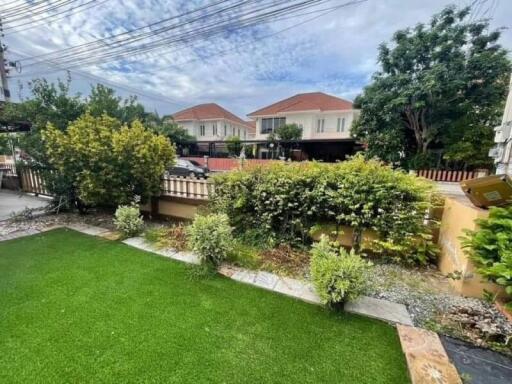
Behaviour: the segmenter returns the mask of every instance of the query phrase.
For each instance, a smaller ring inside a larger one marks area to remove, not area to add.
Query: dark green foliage
[[[237,136],[231,136],[227,138],[226,137],[227,149],[230,156],[235,156],[235,157],[239,156],[242,148],[241,139]]]
[[[487,218],[476,220],[479,227],[476,231],[467,231],[466,235],[463,239],[463,244],[472,260],[478,268],[478,272],[486,278],[504,287],[508,295],[512,296],[512,206],[505,208],[492,207]]]
[[[136,249],[123,244],[80,234],[69,230],[57,230],[31,237],[0,243],[0,382],[5,383],[253,383],[305,383],[405,384],[409,382],[405,360],[395,329],[380,321],[342,313],[331,313],[317,306],[218,276],[209,279],[191,280],[185,264]]]
[[[212,197],[212,208],[217,211],[226,213],[239,234],[257,228],[259,235],[266,234],[272,239],[280,239],[294,243],[309,243],[309,233],[314,224],[324,222],[334,222],[340,225],[347,225],[355,228],[354,245],[358,249],[363,229],[373,229],[384,239],[396,239],[419,235],[426,230],[423,223],[424,215],[430,205],[432,189],[429,184],[415,177],[393,169],[375,160],[365,161],[360,155],[351,160],[337,164],[305,163],[281,163],[218,175],[213,178],[215,193]]]
[[[396,32],[390,45],[382,44],[379,49],[380,71],[374,74],[372,82],[355,101],[356,107],[361,109],[361,114],[352,131],[356,137],[367,143],[369,157],[378,156],[385,161],[405,163],[415,154],[426,155],[432,148],[442,148],[446,153],[446,159],[455,165],[476,166],[488,164],[487,153],[492,142],[492,128],[499,123],[507,93],[511,66],[507,53],[498,43],[500,31],[489,31],[488,21],[470,21],[469,8],[457,9],[451,5],[435,16],[428,25],[419,24],[413,28]]]
[[[277,128],[275,131],[275,133],[278,139],[284,141],[291,141],[301,139],[302,135],[302,130],[297,124],[293,123],[294,124],[287,124]]]

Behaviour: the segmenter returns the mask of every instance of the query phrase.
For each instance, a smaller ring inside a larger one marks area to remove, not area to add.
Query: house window
[[[200,130],[200,136],[205,136],[206,134],[205,126],[206,125],[202,124],[199,126]]]
[[[213,123],[213,136],[216,136],[217,134],[217,123]]]
[[[324,131],[325,123],[325,119],[318,119],[317,122],[317,127],[316,132],[319,133],[323,133]]]
[[[227,124],[224,124],[224,136],[227,136]]]
[[[240,128],[238,128],[238,137],[241,137],[240,132]]]
[[[261,124],[261,134],[265,134],[273,132],[278,128],[286,124],[286,118],[282,117],[280,118],[263,118]]]
[[[338,118],[337,121],[337,132],[344,132],[345,128],[345,118]]]
[[[232,127],[232,136],[235,136],[235,127]]]
[[[247,130],[245,129],[244,128],[243,133],[244,139],[246,139],[247,134]]]

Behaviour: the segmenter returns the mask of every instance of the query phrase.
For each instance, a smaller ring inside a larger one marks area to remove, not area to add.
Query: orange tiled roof
[[[342,110],[349,110],[354,108],[352,102],[320,92],[314,92],[312,93],[308,93],[298,94],[287,99],[275,103],[251,113],[247,116],[253,116],[270,115],[289,112],[295,112],[315,110],[323,111]]]
[[[231,121],[237,123],[247,126],[248,123],[232,113],[217,104],[213,103],[209,103],[207,104],[202,104],[192,107],[186,109],[175,113],[172,116],[175,121],[201,120],[222,119],[226,119]]]

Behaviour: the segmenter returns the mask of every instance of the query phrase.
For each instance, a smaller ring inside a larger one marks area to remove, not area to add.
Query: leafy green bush
[[[425,233],[424,214],[431,204],[432,188],[431,183],[387,166],[376,160],[366,160],[361,156],[355,156],[350,161],[334,164],[325,164],[312,162],[296,163],[277,163],[217,175],[213,178],[215,189],[212,198],[212,210],[227,214],[238,232],[244,232],[256,227],[262,232],[287,241],[305,243],[309,241],[309,233],[314,224],[333,222],[339,225],[348,225],[354,229],[353,243],[357,251],[364,230],[374,230],[383,240],[409,238]]]
[[[323,303],[333,306],[339,304],[355,299],[367,290],[367,273],[371,264],[364,260],[353,251],[349,253],[343,248],[336,247],[330,244],[326,236],[322,236],[321,241],[313,245],[310,267],[311,277],[315,288]]]
[[[134,121],[130,126],[122,125],[120,121],[105,115],[94,117],[87,113],[70,124],[66,131],[62,132],[51,124],[42,132],[47,158],[54,171],[66,181],[68,192],[60,190],[54,192],[82,201],[84,204],[114,206],[131,202],[137,194],[145,202],[152,196],[160,193],[161,176],[172,163],[175,156],[174,146],[165,137],[156,135],[145,129],[139,121]],[[61,188],[64,183],[59,183]]]
[[[505,208],[494,207],[490,209],[488,218],[477,219],[478,229],[474,231],[466,231],[466,235],[462,240],[463,245],[468,254],[477,267],[477,271],[486,278],[504,287],[507,294],[512,296],[512,206]]]
[[[123,205],[119,206],[116,210],[114,219],[114,223],[117,229],[121,232],[124,237],[131,237],[139,235],[142,231],[144,226],[144,222],[140,212],[139,207],[135,204],[130,205]]]
[[[225,259],[233,242],[232,231],[229,222],[229,218],[224,214],[212,214],[203,216],[196,216],[192,224],[187,229],[190,248],[198,255],[202,263],[217,265]]]

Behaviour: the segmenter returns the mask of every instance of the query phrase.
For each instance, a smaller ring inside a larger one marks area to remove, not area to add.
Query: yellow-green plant
[[[50,124],[43,132],[45,148],[49,161],[56,173],[61,174],[67,183],[68,197],[90,205],[102,205],[115,206],[133,201],[135,196],[139,196],[144,203],[153,195],[158,194],[160,189],[160,177],[173,162],[175,155],[175,148],[166,138],[146,130],[139,121],[134,121],[130,126],[121,124],[118,120],[105,115],[94,117],[87,113],[69,125],[65,133]]]
[[[372,264],[364,260],[352,250],[350,253],[338,246],[331,244],[326,236],[322,236],[321,241],[313,245],[310,267],[311,277],[316,291],[323,303],[332,306],[353,300],[365,292],[367,288],[367,273]]]

